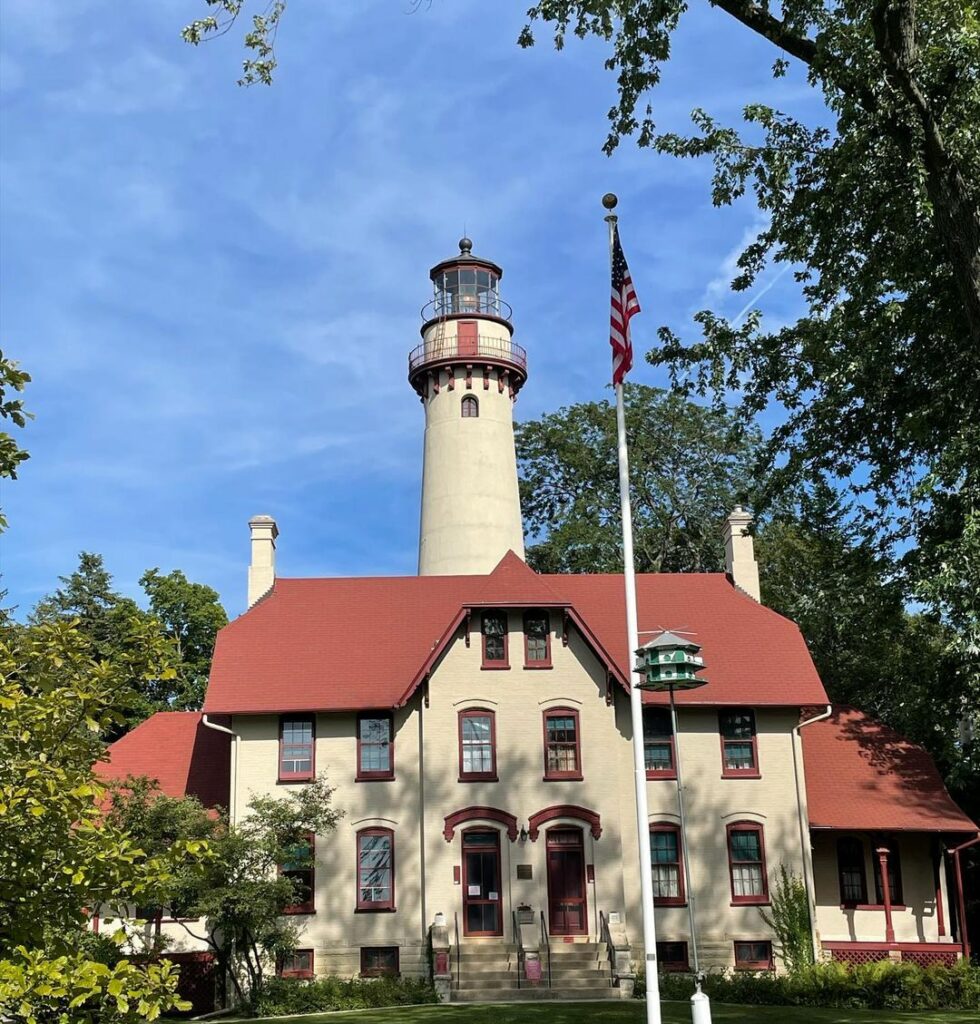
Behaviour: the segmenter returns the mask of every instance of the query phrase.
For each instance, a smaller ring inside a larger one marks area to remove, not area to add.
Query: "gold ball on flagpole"
[[[617,206],[618,198],[615,194],[610,192],[605,194],[602,198],[602,204],[606,209],[611,211]]]

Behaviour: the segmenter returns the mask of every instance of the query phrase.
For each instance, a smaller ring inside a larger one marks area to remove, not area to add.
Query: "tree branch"
[[[779,20],[765,9],[752,2],[741,0],[710,0],[713,6],[720,7],[743,24],[772,42],[791,56],[795,57],[808,65],[812,64],[817,52],[816,42],[807,37],[796,34],[784,22]]]

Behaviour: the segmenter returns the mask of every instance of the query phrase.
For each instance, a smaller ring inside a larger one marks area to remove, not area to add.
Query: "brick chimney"
[[[275,580],[275,551],[278,529],[274,519],[266,515],[258,515],[249,520],[251,544],[251,559],[248,571],[248,608],[252,606],[272,588]]]
[[[725,561],[726,571],[735,586],[758,602],[761,602],[758,566],[754,554],[753,538],[749,532],[749,527],[752,522],[752,515],[740,506],[736,506],[732,513],[726,519],[723,532],[725,547]]]

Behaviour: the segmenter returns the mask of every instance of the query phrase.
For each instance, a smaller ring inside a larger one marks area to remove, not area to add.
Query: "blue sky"
[[[0,326],[3,348],[35,377],[25,399],[36,417],[20,438],[33,457],[0,493],[11,527],[0,539],[2,582],[23,615],[87,549],[102,553],[121,590],[132,594],[145,567],[177,568],[217,589],[232,616],[244,606],[249,515],[268,512],[280,521],[279,572],[286,576],[409,573],[415,571],[423,417],[404,372],[430,290],[427,268],[454,252],[464,224],[479,253],[504,265],[503,295],[513,307],[517,338],[529,351],[530,377],[515,410],[519,420],[602,395],[609,375],[607,251],[599,197],[610,189],[620,195],[621,234],[644,311],[633,323],[635,348],[648,349],[661,322],[689,335],[691,313],[708,305],[735,316],[747,298],[726,292],[733,258],[760,219],[751,201],[720,211],[709,203],[710,166],[658,157],[625,142],[611,159],[601,153],[615,78],[602,69],[603,44],[572,41],[560,55],[543,39],[529,52],[515,46],[525,5],[438,0],[415,11],[409,0],[291,3],[279,32],[277,80],[272,87],[238,88],[242,30],[195,50],[180,41],[180,28],[204,10],[204,1],[5,0],[0,37]],[[774,53],[719,11],[699,3],[682,24],[662,87],[654,96],[658,125],[683,130],[695,105],[732,124],[744,103],[762,99],[795,113],[818,116],[819,108],[798,73],[775,84],[768,73]],[[754,295],[770,322],[788,320],[800,309],[791,276],[769,272]],[[639,359],[634,379],[663,384],[663,377]]]

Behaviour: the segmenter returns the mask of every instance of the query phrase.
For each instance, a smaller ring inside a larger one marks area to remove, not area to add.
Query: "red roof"
[[[453,638],[471,607],[564,607],[615,677],[625,685],[631,660],[627,648],[622,575],[538,575],[510,552],[490,575],[314,579],[277,579],[269,594],[218,634],[205,708],[210,713],[271,713],[307,710],[339,711],[400,706],[406,702],[442,649]],[[798,706],[828,702],[798,627],[736,590],[723,574],[658,574],[637,577],[640,630],[679,629],[702,646],[709,685],[677,695],[681,704]],[[666,695],[646,694],[647,701],[666,702]]]
[[[978,828],[951,799],[929,754],[878,721],[853,708],[837,707],[831,717],[801,729],[810,825],[814,828],[857,830],[976,832]]]
[[[230,787],[230,735],[203,726],[201,712],[158,712],[108,747],[108,760],[95,765],[96,772],[105,779],[123,780],[130,776],[146,776],[157,781],[164,795],[177,798],[187,795],[195,796],[206,806],[228,806]],[[228,726],[229,720],[218,718],[211,721]]]

